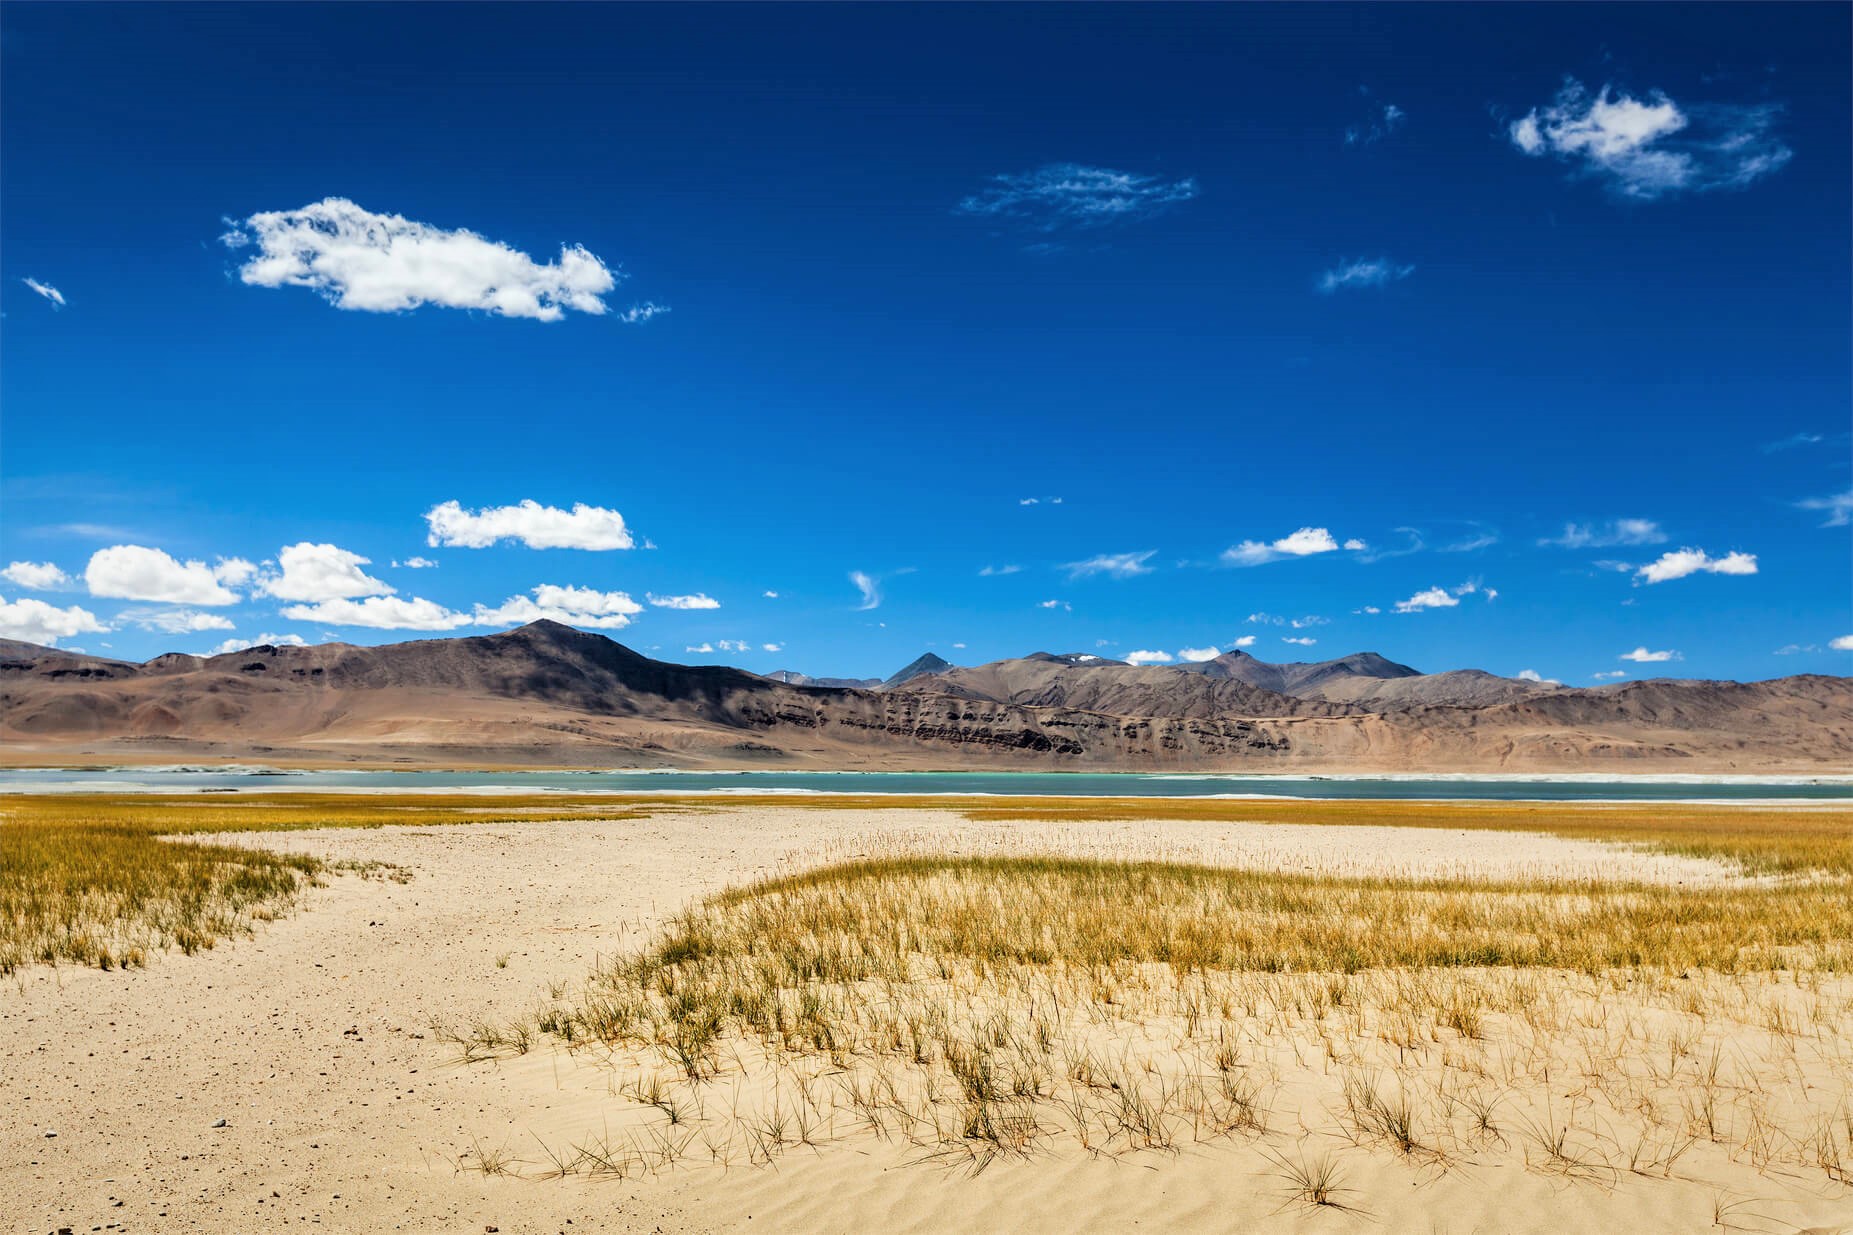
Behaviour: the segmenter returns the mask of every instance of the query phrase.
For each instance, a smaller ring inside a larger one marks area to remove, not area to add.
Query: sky
[[[1737,678],[1853,672],[1853,142],[1847,5],[1045,6],[44,5],[10,2],[0,24],[0,635],[127,659],[283,641],[376,643],[488,632],[551,616],[670,661],[882,677],[927,650],[966,664],[1047,649],[1173,664],[1240,647],[1265,660],[1317,660],[1368,649],[1429,671],[1468,667],[1584,685],[1654,676]]]

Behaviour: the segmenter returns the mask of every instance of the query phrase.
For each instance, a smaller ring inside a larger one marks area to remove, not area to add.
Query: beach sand
[[[545,1042],[518,1058],[466,1065],[433,1028],[521,1016],[554,984],[574,984],[695,896],[875,844],[986,853],[1028,848],[1356,873],[1515,874],[1711,883],[1736,877],[1718,864],[1524,834],[1365,827],[1175,823],[981,825],[939,812],[726,808],[708,812],[574,823],[510,823],[238,835],[235,843],[393,864],[410,872],[409,882],[341,875],[307,895],[299,911],[196,956],[160,955],[144,971],[22,970],[0,994],[0,1231],[603,1231],[1179,1231],[1668,1232],[1713,1229],[1716,1220],[1762,1231],[1853,1230],[1853,1190],[1796,1167],[1757,1168],[1742,1151],[1702,1142],[1663,1176],[1622,1170],[1585,1180],[1538,1162],[1516,1129],[1444,1164],[1288,1124],[1261,1138],[1186,1140],[1174,1150],[1096,1156],[1071,1146],[974,1170],[844,1125],[764,1166],[684,1164],[632,1178],[545,1178],[549,1149],[638,1125],[638,1103],[621,1094],[629,1061]],[[1341,1164],[1347,1211],[1294,1203],[1275,1159],[1310,1147]],[[1844,1077],[1805,1052],[1786,1064],[1804,1085],[1836,1085]],[[1745,1027],[1729,1045],[1746,1062],[1771,1058],[1770,1035]],[[1302,1077],[1287,1063],[1281,1101],[1319,1082],[1315,1050]],[[1574,1108],[1578,1083],[1567,1068],[1560,1101]],[[1821,1044],[1845,1060],[1853,1043]]]

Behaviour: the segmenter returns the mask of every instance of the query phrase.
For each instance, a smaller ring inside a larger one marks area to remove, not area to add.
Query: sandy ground
[[[1339,1145],[1361,1213],[1293,1207],[1259,1146],[1215,1143],[1118,1159],[1063,1154],[995,1164],[978,1176],[920,1161],[918,1151],[864,1137],[784,1156],[774,1167],[680,1167],[654,1177],[616,1181],[490,1177],[469,1166],[484,1151],[509,1153],[527,1171],[545,1163],[539,1146],[600,1129],[625,1105],[610,1067],[548,1046],[502,1064],[461,1065],[430,1027],[512,1016],[534,1005],[550,983],[573,982],[692,896],[793,863],[893,843],[986,849],[1050,841],[1057,830],[972,824],[921,811],[728,810],[641,820],[311,832],[242,837],[242,842],[409,867],[410,883],[342,876],[310,895],[301,911],[196,957],[162,956],[145,972],[28,971],[0,992],[0,1231],[656,1231],[1427,1231],[1708,1230],[1721,1203],[1737,1229],[1853,1231],[1853,1192],[1798,1173],[1766,1173],[1702,1153],[1671,1180],[1631,1177],[1598,1186],[1527,1169],[1516,1152],[1442,1172]],[[1066,847],[1117,854],[1135,851],[1296,868],[1631,875],[1675,882],[1729,877],[1708,862],[1638,856],[1595,844],[1493,832],[1152,822],[1061,827]]]

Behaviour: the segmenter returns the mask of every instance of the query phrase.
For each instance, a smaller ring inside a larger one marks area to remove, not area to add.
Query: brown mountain
[[[499,634],[375,646],[260,647],[209,658],[172,654],[139,665],[0,640],[0,746],[13,764],[217,758],[386,765],[946,767],[1304,771],[1369,770],[1839,770],[1853,764],[1853,679],[1811,676],[1748,684],[1660,680],[1581,691],[1523,682],[1523,696],[1483,705],[1411,700],[1375,711],[1376,692],[1453,679],[1474,687],[1471,674],[1423,675],[1368,654],[1318,666],[1271,666],[1293,694],[1252,683],[1264,669],[1235,660],[1219,668],[1143,668],[1050,654],[919,674],[883,691],[792,685],[731,668],[678,666],[646,658],[605,637],[544,621]]]

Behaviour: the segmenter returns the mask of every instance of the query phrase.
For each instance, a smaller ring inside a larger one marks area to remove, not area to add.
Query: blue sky
[[[928,648],[964,664],[1041,649],[1176,657],[1241,646],[1270,661],[1374,650],[1426,669],[1472,666],[1588,684],[1615,674],[1751,678],[1853,669],[1853,617],[1848,10],[1843,6],[910,7],[80,6],[10,4],[0,13],[1,135],[0,632],[130,658],[278,637],[375,643],[560,616],[670,660],[883,675]]]

